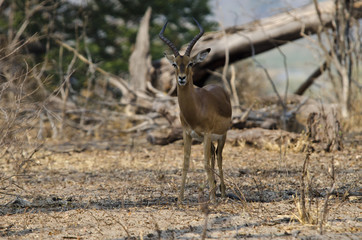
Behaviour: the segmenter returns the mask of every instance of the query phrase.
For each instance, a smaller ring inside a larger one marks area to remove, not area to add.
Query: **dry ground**
[[[321,210],[325,195],[331,183],[327,173],[332,158],[334,158],[337,178],[336,192],[330,198],[327,221],[324,225],[324,234],[320,235],[317,225],[299,223],[296,219],[299,215],[296,206],[296,195],[300,188],[300,179],[305,153],[296,153],[291,150],[282,155],[276,150],[258,149],[228,142],[224,151],[224,169],[226,176],[229,199],[220,199],[217,205],[208,205],[209,213],[207,217],[200,209],[200,202],[208,196],[208,188],[202,189],[206,182],[203,166],[201,145],[193,145],[191,169],[189,173],[184,205],[178,206],[176,201],[183,159],[182,141],[166,146],[151,146],[142,139],[135,144],[130,140],[108,143],[96,143],[106,146],[107,150],[94,147],[84,150],[84,148],[67,149],[70,145],[65,144],[56,146],[49,143],[33,156],[34,160],[21,175],[13,176],[13,164],[1,159],[2,186],[0,204],[0,237],[7,239],[127,239],[200,239],[207,219],[207,239],[362,239],[361,172],[362,152],[361,141],[351,142],[343,151],[334,153],[312,153],[309,170],[310,194],[313,198],[310,213],[313,218],[318,219],[317,210]],[[238,200],[235,196],[243,196],[245,200]]]

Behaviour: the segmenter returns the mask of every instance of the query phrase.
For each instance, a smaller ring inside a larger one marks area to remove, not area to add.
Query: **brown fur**
[[[208,85],[202,88],[195,88],[193,84],[193,66],[198,63],[202,62],[207,56],[210,51],[209,48],[201,51],[193,57],[189,56],[194,45],[202,35],[204,31],[198,22],[195,20],[200,30],[200,34],[196,35],[189,45],[183,56],[181,56],[174,44],[163,35],[167,24],[164,25],[159,35],[161,40],[165,42],[173,51],[174,55],[164,55],[175,68],[177,85],[178,100],[180,109],[180,117],[183,128],[184,150],[184,160],[181,187],[178,202],[181,203],[184,197],[184,192],[187,174],[189,167],[192,137],[203,140],[204,144],[204,164],[208,179],[210,191],[210,197],[212,201],[216,201],[216,185],[214,179],[215,153],[217,157],[218,164],[222,198],[225,197],[225,187],[222,166],[222,153],[226,138],[226,134],[231,124],[231,118],[232,112],[231,107],[230,98],[223,88],[215,85]],[[216,151],[212,141],[217,141],[218,145]]]
[[[204,141],[204,161],[205,167],[208,177],[211,199],[215,201],[216,189],[213,170],[215,158],[213,157],[215,153],[215,149],[212,143],[213,139],[218,141],[217,156],[221,186],[221,192],[223,197],[225,197],[225,186],[223,178],[222,163],[222,152],[226,138],[226,133],[231,124],[231,118],[232,112],[231,108],[230,97],[222,87],[215,85],[208,85],[202,88],[198,88],[193,85],[193,66],[205,59],[211,49],[205,49],[193,57],[179,55],[176,57],[172,55],[166,55],[171,64],[175,67],[176,79],[178,81],[177,88],[178,99],[180,110],[180,117],[184,132],[184,162],[182,182],[179,198],[179,202],[183,201],[186,177],[189,166],[191,147],[191,141],[192,137],[196,137]],[[180,84],[180,78],[182,83],[185,78],[184,84]]]

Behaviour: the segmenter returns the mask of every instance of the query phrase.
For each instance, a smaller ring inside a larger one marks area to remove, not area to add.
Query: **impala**
[[[182,177],[182,181],[178,200],[179,204],[183,201],[186,178],[189,167],[192,137],[204,142],[204,165],[208,180],[211,200],[216,202],[216,184],[214,179],[215,149],[213,141],[217,141],[218,145],[216,151],[220,182],[221,196],[225,198],[225,185],[223,176],[222,161],[222,153],[225,143],[227,131],[231,124],[231,107],[230,98],[226,91],[221,87],[217,85],[207,85],[201,88],[194,87],[193,82],[193,67],[204,60],[210,52],[210,47],[199,52],[195,56],[190,57],[191,51],[193,47],[203,34],[204,31],[200,24],[194,19],[200,31],[189,44],[184,55],[181,55],[173,43],[163,35],[167,25],[167,21],[159,34],[160,39],[168,45],[172,51],[173,55],[164,54],[175,69],[177,84],[177,93],[180,111],[180,118],[183,128],[184,152],[184,159]]]

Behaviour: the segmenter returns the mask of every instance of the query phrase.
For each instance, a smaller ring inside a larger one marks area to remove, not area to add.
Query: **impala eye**
[[[176,63],[173,63],[172,65],[175,69],[177,67]]]
[[[190,62],[188,65],[188,67],[192,67],[193,66],[193,62]]]

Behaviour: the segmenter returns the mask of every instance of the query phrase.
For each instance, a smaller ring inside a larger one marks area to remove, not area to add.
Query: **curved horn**
[[[166,21],[166,22],[159,34],[160,39],[164,42],[170,47],[173,52],[175,57],[179,56],[180,55],[175,45],[163,35],[163,34],[168,23],[168,21]]]
[[[204,30],[197,20],[194,18],[193,18],[200,30],[200,33],[193,38],[193,39],[189,44],[185,52],[185,55],[190,56],[191,51],[196,42],[199,40],[204,33]]]

